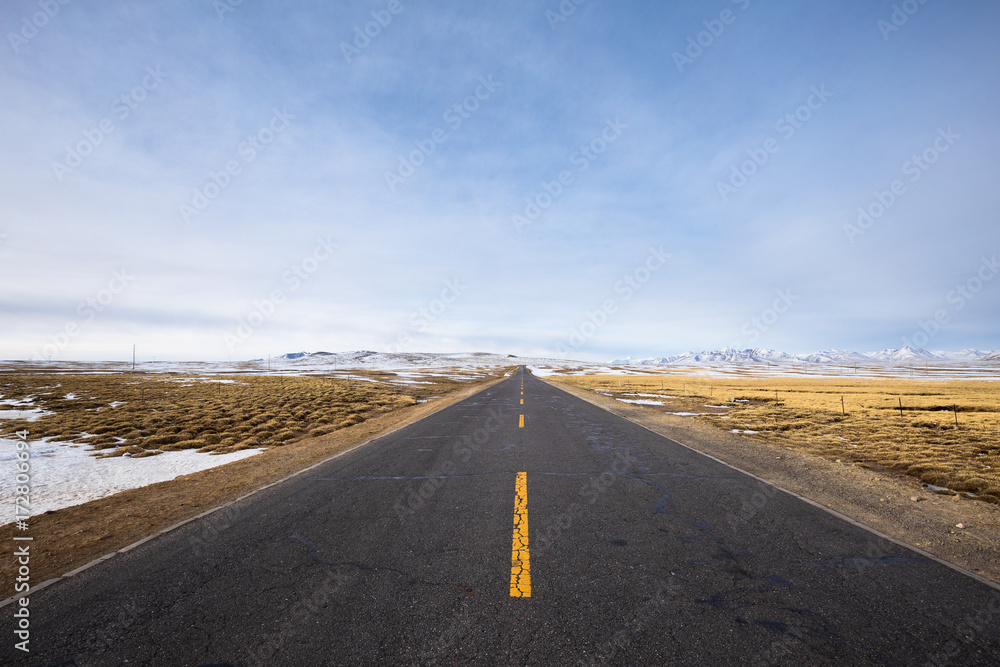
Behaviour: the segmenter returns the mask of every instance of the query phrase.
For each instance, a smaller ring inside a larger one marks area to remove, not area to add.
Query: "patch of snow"
[[[664,404],[659,401],[654,401],[646,399],[627,399],[617,398],[618,401],[631,404],[644,405],[648,405],[661,406]]]
[[[26,397],[21,399],[8,399],[0,400],[0,405],[19,406],[23,406],[27,405],[32,406],[34,405],[34,395],[30,395]]]
[[[180,386],[193,386],[193,383],[200,382],[205,383],[236,384],[236,380],[230,379],[202,378],[163,378],[161,381],[184,383]],[[133,384],[142,384],[140,383],[130,383]],[[243,385],[247,383],[239,383]]]
[[[54,441],[30,441],[30,509],[32,515],[80,504],[129,489],[167,480],[252,456],[260,451],[253,449],[218,455],[210,455],[192,450],[170,451],[154,456],[138,458],[115,457],[99,459],[91,455],[94,451]],[[0,525],[14,521],[14,484],[0,487]],[[17,440],[0,438],[0,465],[5,470],[14,469]]]
[[[621,395],[629,396],[648,397],[657,398],[670,399],[677,398],[674,396],[670,396],[658,394],[640,393],[624,393]]]
[[[383,381],[366,376],[352,375],[340,375],[336,376],[336,379],[347,379],[363,381],[378,383],[380,383]]]
[[[27,410],[0,410],[0,421],[16,419],[21,419],[32,422],[44,416],[55,413],[50,411],[46,411],[41,408],[34,408]]]

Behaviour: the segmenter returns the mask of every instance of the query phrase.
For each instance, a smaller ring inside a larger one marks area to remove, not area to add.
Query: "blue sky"
[[[735,346],[806,352],[832,347],[862,351],[913,344],[930,349],[1000,348],[998,132],[1000,6],[989,2],[676,2],[510,2],[489,6],[460,2],[148,2],[14,1],[0,7],[0,121],[0,276],[0,358],[126,359],[136,343],[139,359],[246,359],[299,350],[487,351],[596,360]]]

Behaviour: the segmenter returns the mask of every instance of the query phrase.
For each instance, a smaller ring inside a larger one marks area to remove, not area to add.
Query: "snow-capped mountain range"
[[[780,351],[758,348],[740,350],[728,347],[712,351],[692,352],[671,356],[633,359],[628,357],[595,365],[630,366],[685,366],[741,364],[860,366],[868,365],[905,366],[941,365],[1000,362],[1000,351],[963,350],[959,352],[930,351],[908,346],[900,349],[887,349],[875,352],[862,353],[832,349],[806,354],[790,354]],[[574,362],[564,359],[523,357],[490,353],[391,353],[362,350],[347,352],[295,352],[271,358],[270,362],[289,367],[303,367],[307,366],[348,368],[387,369],[417,366],[430,368],[457,365],[483,368],[514,364],[550,364],[581,363],[590,367],[594,362]]]
[[[870,364],[904,365],[940,362],[959,362],[1000,361],[1000,351],[984,351],[969,349],[958,352],[932,351],[906,346],[900,349],[886,349],[876,352],[860,353],[833,349],[807,354],[792,355],[779,351],[759,348],[739,350],[727,347],[717,351],[689,352],[675,356],[635,359],[629,357],[612,361],[614,365],[636,365],[649,366],[672,365],[694,365],[702,363],[796,363],[845,365]]]

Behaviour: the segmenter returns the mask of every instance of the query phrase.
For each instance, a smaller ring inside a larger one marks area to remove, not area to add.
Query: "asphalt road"
[[[30,656],[15,650],[13,606],[0,609],[5,664],[64,665],[615,664],[1000,665],[1000,592],[520,372],[507,380],[388,436],[31,595]]]

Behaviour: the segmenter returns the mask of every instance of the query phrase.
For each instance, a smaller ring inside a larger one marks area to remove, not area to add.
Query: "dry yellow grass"
[[[697,417],[725,429],[754,432],[746,436],[834,460],[849,461],[872,468],[903,473],[928,484],[968,494],[989,502],[1000,503],[1000,383],[969,381],[933,381],[797,378],[709,378],[675,374],[659,376],[559,376],[552,379],[623,398],[634,398],[626,394],[654,394],[669,412],[701,412]],[[705,408],[726,405],[728,410]]]
[[[34,421],[19,419],[5,420],[0,428],[0,436],[12,437],[15,431],[28,430],[31,439],[49,438],[88,445],[100,451],[100,456],[148,456],[171,450],[190,449],[212,453],[224,453],[249,448],[280,446],[306,436],[315,436],[356,425],[374,416],[416,403],[418,399],[454,388],[464,382],[441,379],[434,384],[404,385],[313,376],[199,376],[167,374],[110,373],[98,374],[11,374],[0,375],[0,392],[4,399],[26,399],[49,413]]]

